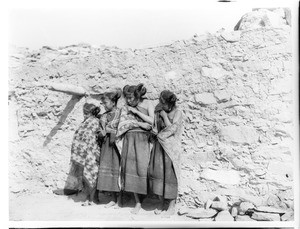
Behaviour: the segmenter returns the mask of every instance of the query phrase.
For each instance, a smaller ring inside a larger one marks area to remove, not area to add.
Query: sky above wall
[[[67,4],[54,4],[46,5],[36,4],[16,5],[11,7],[9,14],[9,44],[34,49],[38,49],[45,45],[57,47],[62,46],[81,43],[82,42],[97,46],[103,45],[112,46],[117,46],[121,48],[141,48],[158,45],[182,39],[188,39],[197,34],[213,33],[223,28],[231,32],[234,27],[242,16],[256,7],[271,7],[282,6],[281,2],[259,1],[248,1],[244,0],[224,3],[211,0],[207,1],[188,1],[122,1],[112,1],[119,4],[101,4],[87,1],[84,5],[76,4],[76,2]]]

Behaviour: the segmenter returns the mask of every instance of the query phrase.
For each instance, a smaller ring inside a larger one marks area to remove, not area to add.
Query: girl
[[[120,114],[120,110],[117,106],[118,99],[120,98],[122,92],[121,91],[111,92],[105,93],[102,100],[106,111],[100,118],[100,124],[102,131],[99,137],[102,138],[102,142],[100,159],[100,163],[97,188],[100,191],[106,191],[111,192],[113,197],[112,201],[104,207],[110,207],[114,206],[117,202],[117,194],[120,190],[118,186],[118,181],[120,160],[120,156],[119,152],[115,143],[117,128],[119,123]]]
[[[149,163],[150,154],[149,131],[150,130],[154,120],[154,108],[151,102],[143,98],[146,92],[146,88],[141,84],[136,86],[132,85],[133,86],[126,85],[123,89],[123,93],[128,107],[123,108],[121,113],[120,122],[118,128],[118,136],[122,139],[121,168],[120,184],[123,191],[134,193],[136,203],[135,207],[130,213],[137,214],[141,207],[140,194],[147,195],[147,170]]]
[[[152,148],[149,169],[149,187],[152,193],[156,194],[162,198],[161,208],[162,210],[165,200],[170,201],[169,206],[164,216],[167,217],[175,213],[175,202],[177,197],[179,176],[180,164],[181,143],[182,119],[182,113],[176,106],[176,98],[175,94],[167,90],[163,90],[160,95],[159,102],[155,109],[155,118],[154,129],[158,132]],[[162,212],[157,209],[154,213],[158,214]]]
[[[98,176],[98,162],[100,153],[100,149],[98,145],[97,138],[97,132],[99,128],[99,120],[97,116],[101,109],[93,104],[85,103],[83,107],[84,120],[76,131],[74,135],[72,144],[71,149],[71,166],[70,170],[65,186],[64,190],[64,194],[68,195],[77,193],[82,190],[86,195],[86,202],[82,204],[83,206],[87,205],[91,205],[95,197],[97,174]],[[55,194],[61,194],[60,192]]]

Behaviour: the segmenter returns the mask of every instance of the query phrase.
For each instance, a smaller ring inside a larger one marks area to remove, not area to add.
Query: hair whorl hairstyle
[[[89,103],[85,103],[83,106],[83,112],[85,115],[90,114],[95,115],[93,116],[97,116],[100,111],[100,108],[93,104]]]
[[[120,89],[115,90],[117,91],[112,92],[108,92],[104,93],[104,94],[102,98],[102,100],[107,99],[111,100],[112,102],[116,104],[117,103],[119,98],[120,98],[122,94],[122,90]]]
[[[123,93],[125,97],[131,94],[133,94],[135,98],[140,98],[146,94],[147,90],[141,82],[140,84],[136,85],[130,85],[132,86],[128,85],[124,86],[123,91]]]
[[[165,90],[161,92],[159,100],[160,100],[160,102],[166,103],[172,107],[174,107],[176,103],[177,99],[176,95],[172,92],[168,90]]]

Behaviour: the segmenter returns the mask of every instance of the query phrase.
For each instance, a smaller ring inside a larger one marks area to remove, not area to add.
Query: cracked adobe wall
[[[116,47],[96,47],[85,44],[56,48],[48,47],[33,51],[25,48],[16,48],[10,56],[9,98],[10,122],[10,171],[9,175],[10,192],[21,195],[31,192],[47,192],[63,185],[69,168],[70,150],[73,135],[79,124],[83,119],[82,108],[83,103],[91,98],[79,98],[33,86],[34,83],[60,82],[83,86],[95,90],[105,90],[111,87],[122,87],[127,84],[144,83],[148,90],[147,96],[155,103],[160,91],[167,89],[174,91],[179,97],[179,105],[185,116],[185,127],[182,143],[182,183],[179,199],[187,205],[203,206],[206,200],[218,195],[226,195],[230,205],[240,201],[248,201],[258,205],[267,205],[280,207],[285,209],[293,208],[293,160],[292,156],[293,134],[292,110],[293,105],[292,88],[292,52],[290,27],[281,28],[265,27],[196,36],[188,40],[181,40],[164,46],[135,50],[123,50]],[[97,97],[92,100],[97,103]]]

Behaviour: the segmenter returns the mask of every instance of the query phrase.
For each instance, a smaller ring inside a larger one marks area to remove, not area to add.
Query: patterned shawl
[[[118,126],[120,121],[121,109],[117,108],[105,113],[101,116],[100,120],[100,124],[105,131],[105,133],[109,133],[116,134],[117,132]]]
[[[117,137],[120,137],[129,130],[134,129],[139,127],[138,122],[142,122],[141,118],[134,114],[130,112],[128,112],[128,110],[127,106],[121,109],[120,120],[118,127],[117,133]],[[138,109],[139,109],[139,107],[135,107]]]
[[[117,139],[116,144],[118,149],[121,155],[123,143],[123,137],[126,132],[133,129],[138,129],[139,127],[138,122],[144,122],[140,117],[130,112],[128,112],[128,107],[126,106],[121,109],[120,119],[119,124],[117,130]],[[136,106],[136,108],[140,111],[145,114],[148,114],[148,111],[142,107]]]
[[[98,164],[95,159],[100,156],[100,149],[96,137],[96,133],[99,128],[99,119],[93,116],[90,116],[82,122],[78,129],[75,132],[71,148],[71,162],[83,167],[83,177],[87,182],[90,190],[96,187],[96,182],[98,174]]]
[[[181,136],[183,128],[183,118],[182,113],[183,112],[179,111],[181,115],[180,116],[179,120],[176,122],[171,124],[170,126],[166,127],[159,131],[159,128],[156,127],[155,129],[158,129],[157,139],[165,151],[172,161],[178,183],[179,183],[180,179],[180,165],[181,161],[180,157],[182,152],[181,145]],[[156,113],[154,122],[156,126],[159,120],[157,119],[161,118]]]

